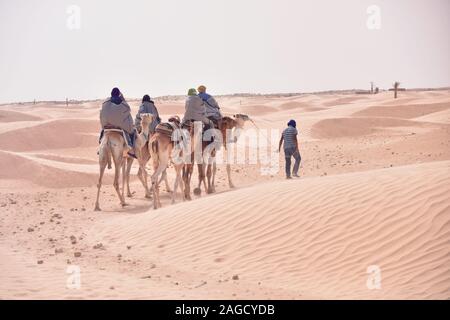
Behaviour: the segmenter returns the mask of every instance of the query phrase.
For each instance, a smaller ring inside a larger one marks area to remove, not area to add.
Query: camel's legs
[[[212,166],[213,166],[212,175],[212,191],[213,193],[216,192],[215,187],[215,178],[217,169],[216,160],[215,158],[214,158]]]
[[[148,181],[148,175],[145,166],[145,164],[143,164],[141,168],[140,167],[143,182],[145,190],[145,196],[146,198],[150,198],[151,196],[151,194],[149,190]]]
[[[172,192],[172,191],[169,184],[168,185],[167,172],[167,167],[166,169],[162,174],[160,179],[159,180],[158,184],[160,184],[164,179],[166,186],[166,191],[170,193]],[[150,192],[154,191],[153,190],[153,186],[150,187]]]
[[[147,144],[144,144],[144,146],[142,146],[142,142],[138,143],[137,141],[136,151],[136,155],[138,159],[138,160],[139,167],[137,175],[143,186],[145,190],[145,197],[147,198],[151,198],[151,190],[149,190],[147,179],[146,163],[150,160],[150,155]]]
[[[172,191],[169,184],[167,176],[167,167],[162,174],[162,175],[161,179],[159,183],[164,179],[165,184],[166,188],[166,191],[170,193],[172,192]],[[173,190],[176,191],[176,190],[177,189]]]
[[[153,191],[154,203],[154,209],[161,207],[161,204],[159,194],[159,175],[161,175],[167,167],[169,158],[164,154],[160,154],[157,159],[155,159],[153,163],[154,165],[154,172],[151,178]]]
[[[231,166],[232,165],[228,164],[226,166],[227,175],[230,189],[231,188],[234,188],[234,186],[231,179]]]
[[[119,153],[118,155],[113,155],[113,158],[115,167],[114,182],[113,184],[117,194],[120,200],[121,205],[125,204],[120,191],[119,181],[120,177],[120,173],[122,165],[122,154]]]
[[[139,169],[138,172],[138,176],[140,180],[144,187],[145,191],[145,197],[147,198],[151,198],[150,192],[152,191],[150,190],[149,190],[147,178],[148,175],[145,167],[145,163],[140,163]]]
[[[182,175],[182,171],[183,165],[179,165],[175,167],[176,171],[176,174],[179,179],[179,183],[180,191],[181,192],[183,201],[186,200],[185,197],[183,182]],[[173,191],[176,192],[176,189]]]
[[[139,164],[139,168],[137,174],[137,175],[139,179],[143,185],[144,187],[144,183],[142,175],[142,170],[140,165]]]
[[[138,171],[137,175],[139,179],[144,187],[145,191],[145,198],[151,198],[151,194],[152,190],[151,189],[149,190],[147,178],[148,175],[146,170],[145,167],[140,165]]]
[[[205,190],[206,193],[207,191],[205,177],[205,172],[206,164],[204,160],[201,164],[197,164],[198,170],[198,189],[200,189],[200,194],[201,192],[201,187],[202,183],[203,183]]]
[[[193,171],[193,165],[192,163],[190,164],[186,164],[183,168],[183,173],[184,189],[185,199],[187,200],[191,200],[190,191],[190,184],[191,178]]]
[[[212,166],[209,162],[207,165],[206,177],[207,175],[207,185],[208,183],[207,189],[204,189],[208,192],[206,193],[210,193],[214,192],[212,190],[211,177],[212,179]]]
[[[121,172],[122,170],[122,190],[121,194],[122,200],[122,206],[124,206],[126,205],[125,200],[125,186],[127,178],[127,170],[126,168],[127,160],[124,156],[122,159]]]
[[[126,177],[127,191],[127,195],[128,197],[132,197],[132,194],[130,190],[130,184],[129,186],[130,178],[130,174],[133,161],[133,158],[129,157],[131,158],[128,158],[126,162],[127,162]]]
[[[179,185],[180,187],[181,193],[183,196],[183,200],[184,198],[182,182],[181,171],[181,167],[179,166],[175,166],[176,174],[176,176],[174,184],[174,188],[172,194],[172,204],[175,203],[176,194],[178,187]]]
[[[97,185],[98,191],[97,189],[97,194],[95,206],[95,211],[101,211],[99,204],[99,199],[101,186],[102,184],[102,180],[106,166],[108,163],[108,161],[101,161],[100,164],[100,173],[99,180]]]

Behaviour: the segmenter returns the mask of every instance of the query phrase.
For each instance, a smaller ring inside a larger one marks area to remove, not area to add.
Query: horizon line
[[[243,92],[224,94],[215,94],[214,97],[230,97],[234,96],[236,97],[243,96],[241,97],[264,96],[278,96],[287,97],[314,94],[331,94],[335,93],[348,94],[376,94],[367,89],[354,89],[347,89],[329,90],[305,92],[291,92],[257,93]],[[78,99],[54,100],[42,100],[1,102],[0,106],[17,104],[40,103],[48,102],[51,103],[56,103],[77,102],[77,103],[98,101],[106,98],[104,97],[100,98]],[[435,87],[403,88],[399,88],[403,91],[433,91],[450,90],[450,85],[449,86]],[[174,98],[175,100],[186,96],[185,94],[175,95],[176,94],[162,95],[151,98],[157,100]],[[129,98],[126,98],[126,101],[137,101],[142,99],[140,98],[133,97]],[[379,88],[379,92],[384,92],[391,91],[392,88],[384,89],[386,88]]]

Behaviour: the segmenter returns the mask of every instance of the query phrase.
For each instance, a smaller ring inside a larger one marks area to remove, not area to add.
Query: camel
[[[201,186],[203,182],[206,193],[215,193],[215,177],[217,169],[215,154],[217,149],[213,146],[213,142],[207,141],[202,141],[203,162],[198,164],[199,178],[198,187],[194,189],[194,194],[199,195],[201,194]],[[231,133],[236,128],[241,129],[245,126],[245,121],[250,120],[249,116],[238,114],[233,116],[235,118],[227,117],[223,117],[221,129],[222,143],[226,153],[229,136],[228,138],[227,133]],[[231,165],[227,162],[226,168],[229,186],[231,188],[235,188],[231,178]],[[210,152],[204,153],[205,149],[209,146],[213,147]],[[237,142],[238,135],[233,134],[235,138],[233,142]],[[206,184],[205,178],[207,178],[207,187]],[[206,174],[204,173],[206,168]]]
[[[186,158],[185,164],[182,168],[182,178],[184,186],[184,192],[183,199],[187,200],[191,200],[190,189],[190,184],[194,166],[195,160],[195,146],[193,142],[194,138],[194,122],[190,122],[185,124],[185,129],[188,130],[190,138],[190,147],[189,154],[186,155],[187,159]]]
[[[152,190],[148,188],[148,181],[147,176],[146,165],[150,159],[150,153],[148,141],[150,140],[151,136],[151,132],[149,131],[150,125],[153,120],[153,114],[148,113],[141,114],[141,123],[142,131],[138,134],[135,143],[135,152],[139,166],[137,175],[139,179],[144,187],[145,191],[145,198],[151,198]],[[127,197],[132,197],[129,184],[131,167],[133,162],[133,158],[129,157],[127,160],[126,178],[127,192]],[[163,179],[165,182],[167,192],[171,193],[172,192],[169,185],[167,177],[166,171],[164,171],[161,178],[160,183]]]
[[[97,187],[98,188],[95,206],[95,211],[100,211],[99,200],[100,190],[105,169],[107,165],[111,169],[111,156],[115,167],[114,182],[113,184],[122,206],[126,206],[124,192],[126,177],[126,168],[125,170],[128,147],[123,136],[122,130],[118,129],[105,129],[104,134],[99,149],[99,156],[100,174]],[[119,182],[121,171],[122,173],[122,191],[120,191]]]
[[[183,185],[181,175],[181,171],[184,165],[184,161],[177,156],[177,160],[173,159],[174,143],[170,135],[157,131],[152,136],[149,142],[149,150],[153,164],[154,172],[151,177],[154,205],[154,209],[160,208],[161,204],[159,194],[159,185],[162,179],[158,180],[160,174],[167,177],[166,170],[171,161],[176,171],[176,177],[172,193],[172,203],[175,203],[176,192],[179,186],[182,195],[183,193]],[[175,118],[179,124],[179,117],[174,117],[168,121]],[[178,153],[182,156],[182,150]],[[166,181],[166,188],[167,184],[167,178]]]
[[[145,168],[147,163],[150,159],[150,155],[147,143],[150,137],[150,125],[153,120],[154,115],[149,113],[141,114],[142,123],[141,121],[142,130],[137,136],[135,143],[135,152],[139,165],[139,169],[137,175],[139,179],[144,187],[145,191],[145,198],[151,198],[151,193],[148,187],[147,178],[147,172]],[[133,158],[129,157],[127,161],[126,177],[127,193],[127,197],[132,197],[129,184],[131,167],[133,162]]]
[[[157,132],[151,138],[149,144],[150,153],[153,160],[154,173],[151,178],[152,182],[154,206],[155,209],[161,207],[159,196],[159,185],[158,178],[167,168],[170,161],[174,164],[176,175],[172,196],[172,203],[174,203],[177,189],[179,187],[183,196],[183,200],[191,200],[190,191],[190,182],[193,171],[195,154],[194,151],[195,147],[193,141],[194,132],[192,124],[186,127],[191,139],[190,148],[182,143],[174,144],[169,136],[165,134]],[[204,173],[204,164],[198,164],[199,172],[199,189],[202,182],[209,193],[216,191],[214,184],[216,171],[215,154],[215,149],[211,153],[212,158],[208,159],[208,167],[206,177]],[[245,121],[250,119],[244,115],[235,115],[235,119],[228,117],[223,118],[221,131],[223,139],[223,146],[227,149],[227,130],[232,130],[236,128],[243,128]],[[234,187],[231,178],[231,166],[227,163],[227,170],[228,180],[230,188]],[[211,143],[206,141],[202,143],[202,151]],[[172,157],[173,155],[178,153],[177,162]],[[209,178],[208,179],[208,187],[206,187],[205,177]],[[174,151],[175,145],[180,149]]]

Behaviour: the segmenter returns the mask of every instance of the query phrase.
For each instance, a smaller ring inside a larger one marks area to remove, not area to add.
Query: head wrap
[[[150,96],[146,94],[146,95],[143,96],[142,101],[143,102],[150,102],[151,100]]]
[[[292,127],[296,128],[296,121],[294,120],[290,120],[287,125]]]
[[[119,97],[121,93],[119,89],[116,87],[112,89],[111,93],[111,97]]]

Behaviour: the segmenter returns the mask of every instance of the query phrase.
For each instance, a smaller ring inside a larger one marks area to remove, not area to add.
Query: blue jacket
[[[218,104],[214,98],[210,95],[202,92],[197,95],[204,101],[206,112],[206,116],[208,117],[212,117],[216,119],[221,119],[222,117],[221,113],[220,112],[220,108]]]

